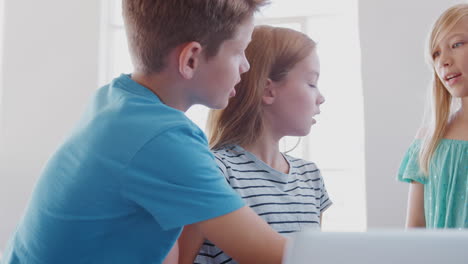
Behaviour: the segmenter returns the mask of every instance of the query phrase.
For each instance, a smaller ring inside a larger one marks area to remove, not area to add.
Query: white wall
[[[426,37],[434,20],[448,7],[463,1],[447,0],[394,0],[390,1],[360,0],[360,28],[362,59],[362,71],[365,107],[366,159],[366,172],[368,219],[368,227],[403,227],[406,213],[407,184],[396,182],[396,175],[402,156],[413,139],[421,121],[426,99],[426,90],[430,84],[431,76],[424,59],[424,50]]]
[[[2,111],[3,110],[1,106],[2,105],[3,97],[3,70],[2,72],[3,66],[3,48],[4,40],[3,42],[4,32],[4,0],[0,0],[0,167],[2,161],[1,159],[4,147],[3,144],[3,139],[2,132],[3,134],[2,124],[2,120],[3,116]],[[0,178],[1,180],[1,176],[0,174]]]
[[[3,155],[0,160],[0,252],[22,213],[41,169],[49,156],[71,128],[79,116],[91,92],[97,88],[98,72],[99,1],[43,0],[5,0],[5,15],[3,53],[3,81],[0,86],[3,90],[3,99],[0,104],[3,121],[0,128]]]

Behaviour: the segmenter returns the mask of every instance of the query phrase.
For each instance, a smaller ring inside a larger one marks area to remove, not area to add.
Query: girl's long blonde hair
[[[429,120],[424,124],[421,147],[419,154],[419,162],[422,172],[427,176],[429,172],[429,166],[434,153],[437,148],[440,141],[444,136],[453,111],[453,99],[451,95],[447,90],[439,78],[434,68],[434,63],[433,54],[439,43],[453,28],[461,19],[468,15],[468,4],[458,4],[445,11],[438,19],[435,23],[429,38],[427,54],[428,60],[433,70],[433,74],[432,97],[430,111],[428,115]]]
[[[306,35],[294,30],[283,28],[267,26],[256,26],[252,35],[252,40],[246,50],[246,56],[251,65],[250,70],[242,75],[242,80],[236,87],[236,96],[230,99],[228,106],[224,109],[220,110],[210,110],[207,125],[210,147],[214,149],[218,149],[229,144],[246,145],[250,144],[256,141],[263,131],[262,98],[265,86],[269,78],[275,82],[281,81],[295,65],[310,54],[315,47],[316,43]]]

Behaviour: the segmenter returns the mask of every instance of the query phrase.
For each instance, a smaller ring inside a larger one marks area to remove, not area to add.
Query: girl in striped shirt
[[[230,99],[228,106],[222,110],[211,110],[208,125],[210,143],[220,170],[232,188],[236,190],[246,203],[274,229],[278,232],[285,235],[299,231],[305,228],[319,228],[322,214],[331,204],[321,174],[315,163],[292,157],[279,151],[279,140],[286,136],[304,136],[308,134],[312,125],[317,122],[313,117],[320,113],[320,105],[325,101],[317,85],[320,69],[315,42],[304,34],[290,29],[267,26],[257,26],[254,30],[251,42],[246,50],[246,56],[251,64],[250,71],[242,75],[242,80],[236,87],[236,96]],[[191,226],[186,226],[179,240],[181,263],[208,263],[237,263],[231,257],[209,241],[204,240],[203,235]]]

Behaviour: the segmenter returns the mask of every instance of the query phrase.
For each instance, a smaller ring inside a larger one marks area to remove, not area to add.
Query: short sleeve
[[[219,170],[225,178],[229,184],[230,180],[229,182],[229,176],[227,171],[228,167],[225,162],[226,162],[224,158],[218,151],[214,151],[213,153],[215,157],[215,160]]]
[[[419,156],[420,144],[421,144],[420,140],[415,140],[409,148],[405,154],[401,163],[398,173],[398,181],[408,182],[415,181],[425,184],[427,181],[427,177],[425,177],[419,166]]]
[[[227,183],[217,167],[213,156],[208,148],[206,137],[201,130],[196,130],[189,126],[184,125],[169,130],[155,137],[144,145],[133,158],[121,180],[123,193],[125,197],[147,210],[159,223],[163,229],[170,229],[213,218],[232,212],[244,206],[244,202]]]
[[[320,212],[322,213],[327,209],[333,204],[330,198],[329,197],[324,181],[323,177],[320,174],[321,190],[322,194],[320,198]]]

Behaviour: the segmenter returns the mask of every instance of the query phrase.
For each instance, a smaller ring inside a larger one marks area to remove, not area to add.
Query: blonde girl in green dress
[[[429,60],[434,72],[432,91],[432,110],[430,114],[431,121],[425,124],[418,134],[417,139],[410,147],[404,158],[400,168],[398,178],[402,181],[410,182],[406,227],[448,228],[468,228],[468,4],[458,4],[445,11],[434,24],[429,40],[428,50]]]

